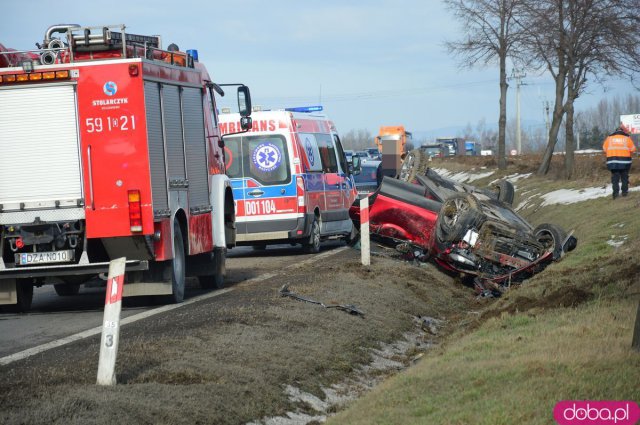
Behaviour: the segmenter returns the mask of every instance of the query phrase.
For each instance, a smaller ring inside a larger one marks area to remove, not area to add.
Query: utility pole
[[[512,78],[516,80],[516,147],[518,155],[522,155],[521,136],[521,127],[520,104],[520,86],[526,84],[522,82],[522,78],[526,77],[526,73],[524,73],[522,69],[517,70],[515,67],[512,71],[511,79]]]
[[[549,142],[549,129],[550,125],[549,114],[550,108],[549,103],[546,99],[544,102],[544,114],[545,118],[546,136],[546,143],[548,146]]]

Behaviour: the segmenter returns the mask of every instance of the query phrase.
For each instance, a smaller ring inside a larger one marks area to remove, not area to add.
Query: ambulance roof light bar
[[[285,111],[294,112],[302,112],[306,113],[313,112],[319,112],[323,111],[323,107],[320,105],[315,105],[317,106],[296,107],[289,108],[285,108]]]

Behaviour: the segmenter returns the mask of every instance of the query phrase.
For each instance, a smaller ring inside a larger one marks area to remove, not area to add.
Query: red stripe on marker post
[[[105,305],[112,304],[122,300],[123,287],[124,281],[124,274],[108,279],[106,296]]]

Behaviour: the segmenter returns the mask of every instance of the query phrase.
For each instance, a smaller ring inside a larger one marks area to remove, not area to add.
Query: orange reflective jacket
[[[632,153],[636,150],[634,143],[630,137],[622,134],[612,134],[605,139],[603,146],[603,150],[605,151],[607,158],[614,157],[626,157],[631,158]]]

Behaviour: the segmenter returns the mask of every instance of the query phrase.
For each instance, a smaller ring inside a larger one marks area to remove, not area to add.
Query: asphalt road
[[[35,288],[32,309],[28,314],[0,313],[0,359],[7,356],[101,326],[105,296],[104,287],[90,287],[82,286],[79,294],[75,296],[61,297],[56,294],[52,285]],[[226,287],[232,287],[236,284],[266,274],[279,273],[284,267],[295,262],[310,259],[312,255],[304,254],[299,246],[277,245],[262,251],[256,251],[249,247],[238,247],[228,251],[226,264],[227,268]],[[122,319],[159,307],[155,305],[149,306],[142,298],[132,298],[125,301],[121,314]],[[196,280],[188,279],[185,295],[185,301],[208,292],[199,288]],[[334,241],[323,242],[322,253],[344,246],[344,242]]]

